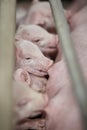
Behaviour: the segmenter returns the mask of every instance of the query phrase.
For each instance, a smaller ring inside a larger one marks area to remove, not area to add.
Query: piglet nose
[[[22,99],[17,103],[17,106],[22,108],[22,107],[26,106],[29,102],[30,101],[26,98]]]

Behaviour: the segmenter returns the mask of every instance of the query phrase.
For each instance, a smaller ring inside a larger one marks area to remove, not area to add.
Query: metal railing
[[[13,103],[12,98],[12,78],[14,63],[14,48],[13,46],[15,30],[15,10],[16,0],[0,0],[0,130],[12,130],[12,101]]]

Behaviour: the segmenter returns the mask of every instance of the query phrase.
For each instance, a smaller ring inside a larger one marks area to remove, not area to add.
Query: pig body
[[[20,67],[32,74],[39,76],[43,76],[48,74],[47,73],[48,69],[52,66],[53,62],[53,61],[45,57],[39,49],[37,45],[35,45],[31,42],[24,40],[19,40],[21,41],[16,42],[16,51],[17,67]]]
[[[50,98],[51,98],[47,108],[46,111],[48,115],[47,130],[53,130],[51,129],[58,130],[83,130],[82,125],[81,115],[78,104],[76,101],[75,97],[71,88],[70,80],[65,64],[64,60],[59,61],[61,62],[55,64],[49,71],[49,75],[50,77],[47,84],[47,91]],[[87,47],[86,42],[83,46],[83,43],[79,44],[78,42],[78,56],[81,64],[83,68],[84,76],[85,74],[85,78],[87,81],[87,65],[86,60],[87,62],[87,57],[86,53],[87,51]],[[56,112],[55,110],[56,108]]]
[[[81,114],[79,108],[79,106],[75,98],[75,96],[71,87],[70,78],[66,68],[66,65],[63,57],[62,60],[54,65],[49,71],[49,77],[50,75],[47,85],[47,92],[50,98],[50,102],[47,107],[46,110],[46,111],[48,114],[47,130],[83,130],[83,126]],[[87,80],[87,44],[87,35],[86,37],[87,31],[87,25],[86,21],[84,21],[82,22],[83,19],[86,19],[86,16],[82,15],[78,15],[80,16],[79,20],[77,13],[80,13],[81,9],[80,11],[76,13],[77,17],[76,17],[74,25],[76,25],[71,34],[77,55],[78,58],[81,66],[82,67],[82,71],[84,75],[85,80]],[[74,20],[74,16],[72,16],[72,20]],[[77,22],[81,22],[80,24],[77,24]],[[55,110],[56,108],[56,112]],[[85,10],[85,7],[84,8]],[[77,21],[76,20],[77,18]]]
[[[46,123],[46,126],[47,130],[54,130],[52,129],[57,130],[83,130],[81,115],[78,104],[75,99],[75,97],[73,97],[72,90],[69,90],[71,89],[65,87],[65,88],[62,89],[64,90],[60,90],[58,94],[59,95],[57,95],[53,98],[51,100],[45,110],[46,110],[47,116],[48,114],[48,119]]]
[[[49,57],[50,58],[55,59],[56,56],[58,52],[57,48],[59,40],[58,41],[58,36],[53,34],[48,33],[46,30],[41,27],[40,27],[36,25],[21,25],[18,29],[16,34],[15,39],[18,40],[22,39],[30,41],[37,45],[38,45],[38,46],[45,56]]]

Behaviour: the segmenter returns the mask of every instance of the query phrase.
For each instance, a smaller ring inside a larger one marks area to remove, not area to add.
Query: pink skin
[[[72,31],[76,28],[82,25],[82,24],[86,24],[87,23],[87,19],[86,14],[87,8],[86,4],[87,6],[87,1],[85,0],[76,0],[69,8],[67,11],[68,13],[68,10],[71,14],[71,18],[70,16],[69,22],[71,30]]]
[[[32,89],[36,90],[36,91],[44,93],[45,92],[46,92],[47,79],[44,77],[40,77],[32,75],[31,76],[32,84],[31,85]]]
[[[82,126],[82,122],[81,115],[78,104],[76,100],[71,87],[70,78],[67,71],[64,60],[62,58],[62,60],[54,65],[49,71],[49,75],[50,77],[47,84],[46,89],[47,87],[47,92],[49,96],[50,100],[48,106],[46,107],[46,111],[48,115],[47,127],[48,129],[46,130],[54,130],[83,130]],[[81,61],[85,68],[84,69],[87,78],[87,68],[86,70],[87,62],[85,65],[84,62],[85,59],[86,60],[87,55],[84,59],[84,60],[82,58],[82,61]]]
[[[47,75],[47,72],[52,65],[53,63],[53,61],[45,57],[42,53],[37,46],[38,45],[36,45],[31,42],[25,40],[21,40],[15,43],[16,47],[16,56],[17,62],[16,60],[17,67],[20,67],[32,74],[39,76],[42,76]]]
[[[46,111],[48,115],[47,128],[48,128],[47,130],[79,130],[83,130],[82,126],[82,122],[81,115],[78,104],[76,100],[71,87],[70,78],[67,71],[64,59],[61,60],[61,61],[55,64],[54,65],[49,71],[49,77],[50,75],[47,85],[47,92],[49,96],[50,100],[50,101],[46,109]],[[81,65],[82,66],[85,77],[87,79],[87,64],[86,60],[87,58],[86,51],[87,53],[87,48],[84,48],[87,46],[86,41],[84,45],[81,42],[83,41],[79,42],[78,41],[78,45],[76,44],[78,55]],[[77,39],[77,34],[76,37]],[[87,39],[86,37],[85,39]]]
[[[16,127],[22,128],[20,127],[22,126],[17,124],[18,122],[33,116],[35,116],[41,112],[46,106],[48,102],[48,98],[46,93],[42,94],[44,93],[40,93],[35,91],[31,88],[25,83],[17,82],[17,81],[15,82],[14,80],[13,87],[13,95],[14,105],[13,109],[14,107],[13,112],[14,112],[13,115],[14,113],[13,118],[13,123],[16,130],[17,130]],[[23,127],[23,124],[22,125]],[[25,128],[26,130],[26,127]]]
[[[42,92],[42,93],[46,92],[46,88],[47,80],[45,77],[39,77],[28,73],[28,72],[21,68],[20,68],[16,70],[14,74],[14,79],[19,82],[24,82],[28,84],[26,85],[28,85],[34,90],[38,92]]]
[[[45,56],[52,58],[56,56],[57,52],[57,48],[59,40],[58,41],[58,37],[59,36],[55,35],[49,33],[44,29],[43,28],[36,25],[23,25],[19,26],[19,27],[16,33],[15,39],[17,40],[24,39],[30,41],[31,41],[35,44],[39,46],[40,50],[44,53]]]
[[[72,16],[70,20],[70,24],[72,31],[76,28],[82,25],[82,24],[86,24],[87,22],[86,12],[87,10],[87,6],[84,7],[74,14]],[[78,23],[77,21],[78,19]]]
[[[83,130],[82,125],[82,120],[81,115],[78,104],[73,93],[73,91],[71,87],[70,78],[67,71],[64,59],[62,59],[62,60],[54,65],[49,71],[49,79],[47,85],[47,92],[50,98],[50,102],[47,107],[46,110],[46,111],[48,114],[47,130]],[[87,80],[87,44],[87,35],[86,37],[87,31],[87,23],[84,24],[84,22],[82,23],[81,21],[81,24],[76,26],[72,32],[71,34],[73,41],[73,43],[75,47],[78,57],[80,64],[82,68],[82,71],[84,75],[84,78]],[[82,19],[84,19],[84,15],[81,15]],[[80,22],[80,18],[79,20],[77,16],[77,18],[78,22]],[[79,14],[81,11],[80,9]],[[75,21],[76,22],[77,24],[77,21]],[[85,17],[87,17],[86,15]],[[56,108],[56,112],[55,110]]]
[[[64,86],[64,84],[63,85],[63,86],[56,85],[58,88],[59,86],[59,91],[57,87],[58,92],[55,97],[54,97],[50,100],[48,105],[45,110],[46,110],[46,111],[48,115],[48,120],[46,124],[47,124],[47,130],[54,130],[52,129],[57,130],[83,130],[82,128],[82,124],[81,115],[78,105],[78,103],[77,103],[70,87],[68,86]],[[55,81],[57,82],[57,78]],[[66,85],[67,85],[67,83],[65,84]],[[53,86],[55,87],[55,85]]]

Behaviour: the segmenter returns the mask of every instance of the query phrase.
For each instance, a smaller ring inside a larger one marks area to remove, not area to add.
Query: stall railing
[[[12,130],[12,103],[13,105],[12,96],[12,77],[14,66],[14,48],[13,44],[14,42],[15,26],[15,14],[16,0],[0,0],[0,130]]]

